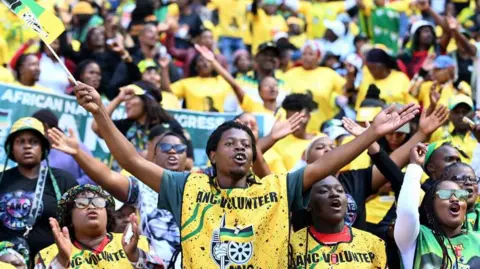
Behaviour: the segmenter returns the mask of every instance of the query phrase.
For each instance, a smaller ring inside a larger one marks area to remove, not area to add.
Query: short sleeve
[[[288,203],[290,212],[298,211],[306,207],[309,197],[309,190],[305,194],[303,191],[303,179],[305,167],[292,172],[287,174],[287,189]]]
[[[160,190],[158,200],[158,208],[167,210],[171,212],[174,217],[176,222],[179,227],[181,226],[180,221],[181,220],[180,215],[185,184],[190,173],[182,172],[175,172],[167,170],[164,170],[161,182]]]
[[[186,93],[185,92],[185,79],[183,79],[171,84],[171,86],[170,87],[173,94],[179,98],[181,99],[185,98]]]
[[[129,183],[129,187],[128,194],[126,202],[128,204],[133,205],[138,208],[139,204],[139,199],[140,188],[139,184],[138,179],[132,176],[128,176],[127,178]]]
[[[264,106],[260,103],[255,101],[250,95],[246,94],[244,94],[243,100],[241,106],[241,107],[245,112],[252,113],[257,112],[261,112],[261,110],[259,109],[259,105],[262,109],[263,107]]]

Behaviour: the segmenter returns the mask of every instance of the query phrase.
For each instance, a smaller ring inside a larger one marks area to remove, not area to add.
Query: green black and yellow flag
[[[41,39],[46,43],[50,44],[56,39],[65,31],[65,27],[60,19],[33,0],[1,0],[6,6],[20,18],[23,20],[28,27],[38,33]]]

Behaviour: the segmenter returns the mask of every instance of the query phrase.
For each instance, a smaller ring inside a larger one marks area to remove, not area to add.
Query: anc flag
[[[31,29],[38,33],[41,39],[46,43],[51,44],[61,34],[65,31],[64,25],[61,20],[52,13],[48,11],[33,0],[2,0],[3,3],[13,12],[24,21],[27,26]]]
[[[220,240],[221,242],[230,241],[242,243],[250,242],[253,241],[254,237],[253,227],[252,226],[248,226],[240,230],[241,229],[222,228],[220,228]]]

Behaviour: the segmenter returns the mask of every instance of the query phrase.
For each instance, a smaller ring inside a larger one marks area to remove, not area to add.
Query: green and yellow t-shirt
[[[219,189],[216,179],[210,179],[206,174],[198,173],[185,173],[164,171],[161,182],[158,207],[171,211],[181,231],[182,260],[183,268],[287,268],[288,260],[289,212],[302,208],[303,177],[304,169],[292,173],[279,175],[270,175],[262,179],[255,178],[258,184],[249,184],[244,188]]]
[[[477,233],[480,229],[479,227],[480,225],[480,204],[478,203],[477,202],[473,211],[467,213],[467,223],[466,221],[467,229],[470,230],[477,231]]]
[[[307,268],[311,269],[316,268],[357,269],[386,268],[386,257],[385,244],[383,240],[370,233],[354,228],[346,227],[350,233],[350,241],[338,243],[326,243],[318,241],[312,234],[311,228],[305,228],[294,233],[291,239],[290,243],[293,249],[293,262],[294,268],[300,269]]]
[[[204,78],[200,77],[194,77],[182,79],[172,84],[171,87],[172,92],[179,98],[185,100],[187,109],[191,110],[207,112],[223,112],[225,99],[232,91],[230,86],[222,77],[217,76],[215,77],[208,77]]]
[[[346,80],[333,70],[326,67],[319,67],[313,70],[306,70],[302,67],[297,67],[288,71],[285,75],[285,80],[291,89],[293,93],[311,94],[314,100],[318,105],[318,110],[313,112],[312,112],[310,121],[307,128],[307,132],[318,132],[322,123],[334,117],[339,111],[339,110],[335,103],[335,98],[343,93],[343,87]]]
[[[111,236],[111,240],[103,249],[100,253],[85,249],[80,249],[75,246],[75,244],[72,245],[72,251],[70,261],[71,268],[85,269],[96,268],[114,269],[115,268],[132,268],[131,264],[126,255],[123,249],[121,240],[123,235],[121,234],[113,233],[108,235]],[[43,264],[46,268],[55,259],[58,252],[58,247],[54,244],[40,251],[36,258],[36,264]],[[145,237],[141,236],[138,243],[138,248],[141,249],[148,254],[149,248],[148,242]]]
[[[469,84],[463,81],[461,81],[458,88],[461,88],[461,92],[453,87],[453,83],[450,83],[444,86],[441,92],[440,97],[438,104],[444,105],[448,107],[450,103],[450,101],[454,96],[463,94],[464,95],[471,96],[472,92],[471,88]],[[422,105],[423,107],[428,108],[430,105],[430,93],[433,82],[428,80],[427,82],[423,82],[420,86],[419,94],[418,96],[418,100]],[[440,91],[440,87],[441,86],[437,85],[436,90],[438,92]]]
[[[359,89],[355,108],[358,110],[362,101],[365,99],[369,86],[372,84],[376,85],[380,91],[380,98],[384,100],[388,104],[394,103],[403,104],[407,104],[416,100],[409,95],[410,80],[403,72],[392,70],[390,74],[387,78],[379,80],[375,80],[371,74],[367,71],[368,69],[364,67],[364,77]]]
[[[463,233],[453,237],[449,238],[451,245],[449,243],[446,239],[444,243],[447,247],[448,255],[453,262],[453,266],[455,266],[455,261],[459,262],[457,268],[477,268],[480,264],[480,235],[478,232],[468,231],[468,233]],[[419,234],[417,240],[417,244],[414,263],[414,268],[441,268],[442,264],[442,258],[443,256],[441,247],[438,243],[431,229],[425,226],[421,225]]]
[[[248,5],[253,1],[249,0],[211,0],[207,7],[213,10],[218,10],[219,19],[218,26],[220,36],[236,38],[244,38],[246,32],[248,32],[247,17],[247,9]]]

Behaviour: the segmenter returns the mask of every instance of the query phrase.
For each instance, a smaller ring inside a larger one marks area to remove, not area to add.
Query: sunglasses
[[[95,197],[91,198],[81,197],[82,198],[78,198],[74,199],[75,206],[80,209],[82,209],[87,208],[91,203],[96,208],[105,208],[106,206],[106,199],[101,197]]]
[[[440,190],[436,192],[436,196],[443,200],[447,200],[450,199],[454,194],[457,199],[466,201],[468,199],[469,193],[468,191],[462,190],[456,190],[448,189],[450,190],[445,189],[444,190]]]
[[[181,154],[185,152],[187,148],[187,146],[183,144],[177,144],[175,145],[167,143],[159,143],[158,145],[157,143],[157,148],[159,148],[163,153],[167,153],[171,150],[174,149],[175,152],[179,154]]]
[[[480,177],[475,177],[465,176],[459,177],[455,176],[451,178],[453,179],[452,180],[458,183],[463,185],[464,184],[467,182],[470,182],[472,184],[479,184],[480,178]]]

